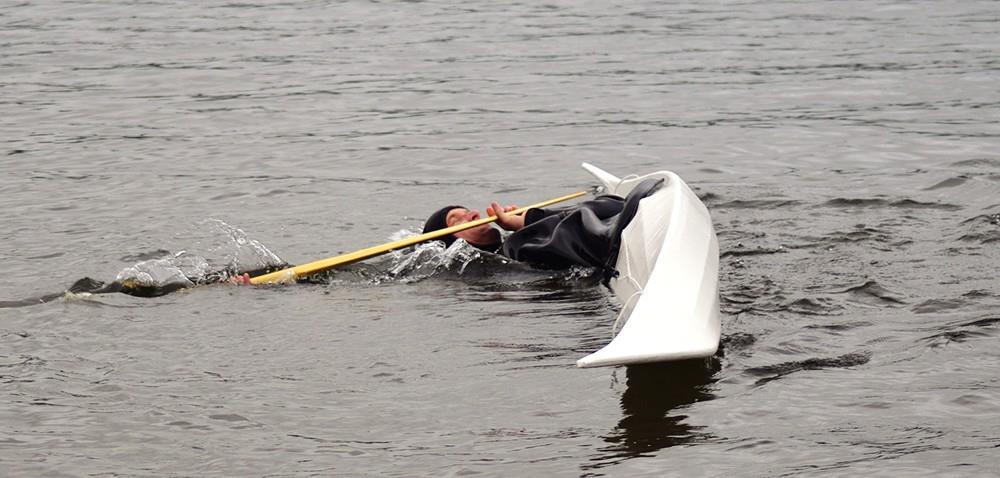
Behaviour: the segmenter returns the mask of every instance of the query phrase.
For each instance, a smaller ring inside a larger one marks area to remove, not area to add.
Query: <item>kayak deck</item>
[[[614,337],[607,346],[577,361],[577,367],[615,366],[709,357],[716,353],[721,335],[718,286],[718,242],[707,208],[682,180],[673,172],[661,171],[639,177],[620,179],[592,165],[584,163],[583,167],[600,180],[610,194],[624,196],[641,181],[650,178],[664,178],[664,184],[657,192],[641,200],[638,212],[623,232],[616,268],[620,274],[608,284],[624,305],[613,328]]]

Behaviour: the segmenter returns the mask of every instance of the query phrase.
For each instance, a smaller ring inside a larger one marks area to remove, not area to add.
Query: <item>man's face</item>
[[[463,231],[454,234],[454,236],[463,239],[470,244],[482,246],[490,246],[500,242],[500,233],[489,224],[484,224],[479,226]],[[446,223],[449,227],[473,221],[479,219],[481,216],[479,211],[462,208],[453,208],[446,214]]]

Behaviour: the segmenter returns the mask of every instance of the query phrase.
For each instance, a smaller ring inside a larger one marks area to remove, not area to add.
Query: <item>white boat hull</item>
[[[616,265],[619,275],[608,284],[624,304],[615,328],[617,332],[607,346],[577,361],[579,367],[615,366],[710,357],[716,353],[721,335],[718,284],[719,251],[717,238],[707,208],[682,180],[672,172],[662,171],[639,177],[621,179],[584,162],[584,167],[603,183],[608,193],[624,196],[637,184],[646,178],[662,178],[666,181],[659,190],[640,201],[638,211],[622,234],[621,247]]]

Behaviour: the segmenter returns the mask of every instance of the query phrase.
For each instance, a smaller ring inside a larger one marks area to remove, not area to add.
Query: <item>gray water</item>
[[[0,3],[0,428],[0,476],[996,476],[1000,467],[1000,287],[996,279],[1000,255],[1000,11],[993,1],[628,2],[135,2],[44,0]],[[247,270],[276,262],[304,263],[416,232],[429,211],[454,201],[481,208],[494,199],[523,205],[592,186],[582,160],[621,175],[670,169],[693,186],[711,211],[721,246],[722,351],[710,362],[624,369],[575,369],[574,361],[606,344],[620,303],[585,270],[540,271],[466,250],[421,249],[374,260],[311,283],[279,287],[201,286],[155,298],[59,293],[84,276],[107,282],[137,271],[198,274],[229,266]],[[52,293],[57,298],[29,306],[21,300]]]

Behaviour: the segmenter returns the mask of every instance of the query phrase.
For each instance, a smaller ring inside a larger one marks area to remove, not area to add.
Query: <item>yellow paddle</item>
[[[406,247],[493,222],[497,219],[494,215],[469,222],[406,238],[400,240],[313,262],[277,271],[251,278],[250,283],[255,285],[262,284],[291,282],[301,277],[325,271],[331,268],[356,262]],[[509,214],[519,215],[532,208],[540,208],[579,197],[587,193],[581,191],[511,211]]]

